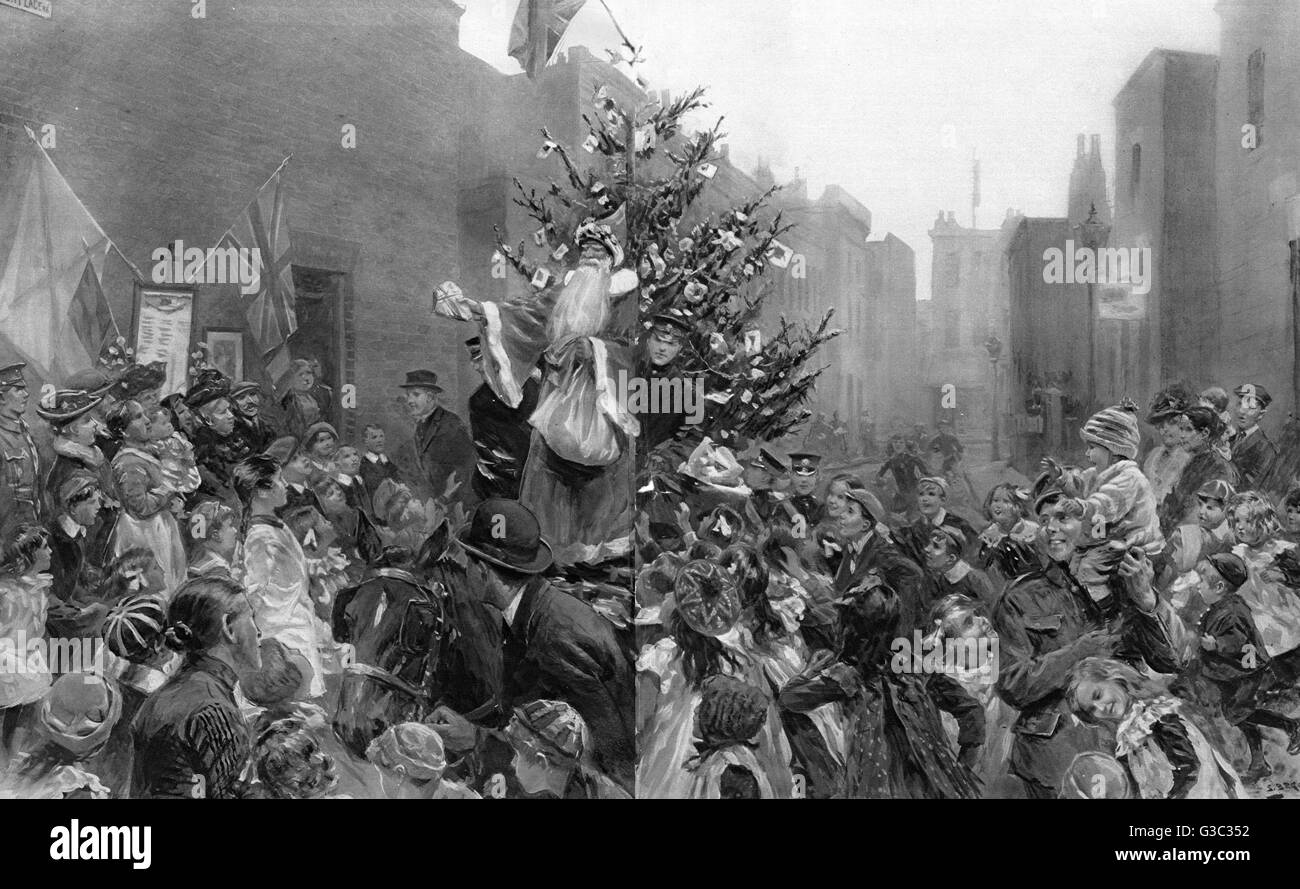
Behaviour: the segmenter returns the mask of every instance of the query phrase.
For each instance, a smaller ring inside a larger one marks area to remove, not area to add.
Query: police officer
[[[681,376],[678,389],[683,392],[683,401],[678,404],[655,404],[652,410],[636,413],[641,429],[637,452],[644,457],[655,447],[671,438],[685,425],[687,418],[685,407],[685,387],[693,382],[683,376],[678,359],[692,327],[691,317],[683,312],[674,311],[656,315],[652,318],[644,342],[642,355],[637,364],[637,375],[653,388],[653,379]]]
[[[42,471],[39,455],[24,416],[28,403],[29,395],[23,372],[26,363],[17,363],[0,368],[0,523],[6,532],[24,524],[40,524],[42,519],[41,489]]]
[[[765,447],[760,447],[747,464],[745,480],[747,485],[752,491],[751,502],[758,517],[765,523],[770,521],[778,508],[782,506],[793,509],[787,497],[773,488],[777,480],[785,478],[789,471],[783,462]]]
[[[790,455],[793,478],[793,494],[790,499],[796,510],[803,515],[809,528],[818,524],[824,516],[824,505],[814,493],[820,478],[820,465],[823,459],[821,455],[810,453],[795,453]]]

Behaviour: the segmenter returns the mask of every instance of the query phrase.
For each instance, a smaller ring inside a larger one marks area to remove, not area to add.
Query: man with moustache
[[[261,404],[262,394],[260,384],[246,380],[233,385],[229,396],[235,419],[235,429],[234,436],[249,453],[260,453],[278,437],[277,433],[266,421],[261,412]]]

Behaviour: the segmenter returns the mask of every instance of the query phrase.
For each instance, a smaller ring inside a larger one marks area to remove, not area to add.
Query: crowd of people
[[[167,376],[161,364],[84,372],[34,404],[22,363],[0,371],[0,798],[629,798],[634,761],[631,643],[557,573],[536,517],[516,500],[522,456],[510,454],[511,432],[481,421],[494,405],[470,405],[474,432],[442,403],[436,373],[413,370],[401,386],[411,418],[412,461],[390,458],[385,428],[366,425],[359,442],[345,444],[330,419],[338,414],[317,362],[302,359],[274,419],[262,411],[263,386],[202,368],[185,391],[162,396]]]
[[[978,500],[953,431],[892,437],[882,464],[854,461],[834,472],[822,454],[754,442],[741,452],[690,437],[681,416],[645,421],[630,564],[560,564],[540,519],[519,497],[530,446],[526,416],[482,389],[470,400],[468,425],[445,408],[434,372],[412,371],[401,386],[410,415],[414,462],[389,457],[386,430],[371,424],[354,444],[342,444],[319,366],[301,360],[277,418],[261,412],[262,386],[201,369],[186,391],[160,397],[167,376],[159,365],[84,373],[31,406],[23,364],[0,368],[0,798],[719,798],[1241,797],[1271,794],[1270,778],[1300,752],[1300,496],[1289,460],[1258,427],[1272,400],[1261,385],[1199,391],[1177,383],[1156,394],[1143,418],[1132,401],[1097,411],[1082,427],[1079,454],[1044,458],[1033,483],[997,482]],[[670,365],[685,332],[667,321],[650,325],[646,358],[654,371]],[[48,425],[48,447],[28,424],[29,412]]]
[[[711,444],[642,489],[637,536],[637,798],[990,798],[1239,798],[1274,795],[1300,751],[1296,662],[1300,655],[1300,492],[1289,461],[1259,428],[1272,397],[1258,384],[1198,391],[1177,383],[1156,394],[1144,418],[1131,400],[1096,412],[1082,427],[1079,454],[1045,458],[1025,483],[996,482],[976,510],[956,506],[963,448],[950,431],[890,441],[884,465],[826,474],[821,455],[755,445],[739,456]]]

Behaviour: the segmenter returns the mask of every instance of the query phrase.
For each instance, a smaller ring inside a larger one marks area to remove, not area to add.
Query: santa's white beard
[[[557,299],[547,327],[548,339],[553,346],[575,337],[596,335],[602,330],[607,320],[609,309],[609,285],[611,272],[608,260],[584,260],[575,270]]]

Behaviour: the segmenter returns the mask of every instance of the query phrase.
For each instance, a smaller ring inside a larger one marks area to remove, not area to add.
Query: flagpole
[[[632,54],[631,65],[635,62],[637,55],[637,49],[631,42],[615,18],[612,11],[605,0],[599,0],[602,5],[624,44]]]
[[[270,176],[257,189],[252,200],[256,200],[256,196],[278,175],[279,175],[293,157],[292,151],[281,162]],[[215,245],[206,251],[204,259],[204,265],[213,252],[219,247],[221,243],[233,230],[234,222],[218,237]],[[193,283],[193,274],[185,282],[187,285]]]
[[[98,228],[110,247],[117,252],[130,268],[140,283],[144,283],[145,279],[139,268],[132,262],[115,242],[110,238],[74,191],[69,187],[69,191],[78,205],[95,224]],[[48,154],[31,128],[24,125],[24,130],[43,157],[66,183],[66,178]]]

